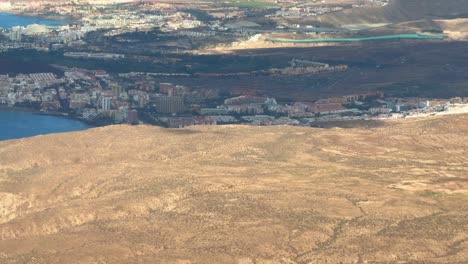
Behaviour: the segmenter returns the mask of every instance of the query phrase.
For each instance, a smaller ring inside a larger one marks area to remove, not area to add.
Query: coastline
[[[73,19],[71,17],[59,16],[60,15],[54,16],[50,16],[42,14],[36,13],[25,13],[24,11],[16,10],[4,9],[0,9],[0,13],[12,15],[25,18],[35,18],[41,20],[46,20],[56,22],[60,22],[64,24],[62,25],[66,25],[68,23],[72,22]]]
[[[29,112],[27,113],[37,114],[42,112],[34,108],[30,107],[20,107],[16,106],[10,107],[11,106],[1,105],[0,103],[0,111],[9,112]]]
[[[84,130],[96,127],[92,125],[77,119],[62,115],[58,115],[51,113],[43,113],[33,108],[23,107],[12,107],[0,106],[0,118],[4,121],[0,123],[0,141],[27,138],[35,136],[56,133],[61,133]]]
[[[31,107],[21,107],[15,106],[11,107],[4,105],[0,105],[0,112],[17,112],[30,113],[34,115],[52,116],[65,118],[68,119],[80,122],[87,125],[91,127],[99,127],[107,125],[82,119],[74,117],[66,113],[60,112],[49,112],[41,111]]]

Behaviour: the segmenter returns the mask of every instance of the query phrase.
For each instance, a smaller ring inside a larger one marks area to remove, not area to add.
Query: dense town
[[[64,2],[46,1],[42,4],[0,2],[0,11],[23,15],[57,19],[53,25],[34,24],[1,29],[5,39],[0,42],[0,52],[15,49],[34,49],[42,51],[60,50],[89,52],[107,50],[107,47],[97,46],[84,40],[87,34],[93,32],[99,32],[108,37],[115,37],[114,40],[122,44],[128,44],[135,40],[123,36],[127,33],[158,31],[165,33],[165,37],[178,36],[184,36],[193,39],[208,37],[218,39],[244,39],[250,37],[259,32],[278,32],[303,31],[330,32],[318,25],[307,23],[284,22],[281,18],[287,17],[299,22],[303,17],[317,16],[350,8],[356,8],[379,5],[383,6],[387,4],[388,0],[365,0],[347,1],[353,3],[321,3],[317,1],[228,1],[211,3],[197,2],[185,4],[144,1],[139,2],[122,0],[109,2],[104,1],[74,2]],[[180,50],[186,49],[185,45],[171,43],[171,47]],[[263,25],[258,24],[262,17],[266,19]]]
[[[149,72],[131,71],[120,73],[74,67],[56,66],[60,74],[49,72],[0,76],[0,105],[10,107],[25,107],[37,110],[45,114],[61,114],[97,125],[120,123],[138,124],[142,122],[171,127],[182,127],[199,124],[219,124],[290,125],[313,126],[322,122],[397,118],[446,111],[455,104],[466,103],[466,99],[456,98],[449,100],[430,100],[426,98],[391,98],[378,91],[322,99],[310,102],[279,102],[270,95],[260,93],[254,89],[227,92],[216,89],[194,88],[173,83],[162,82],[158,77],[162,75],[229,76],[262,74],[296,76],[348,71],[348,65],[293,59],[288,66],[270,68],[246,72],[202,73],[191,72],[191,64],[184,65],[186,71],[174,72]],[[50,2],[39,5],[24,3],[12,5],[8,2],[0,2],[0,9],[19,14],[28,14],[65,19],[56,25],[45,25],[33,24],[1,29],[4,38],[0,43],[0,52],[34,50],[40,53],[59,54],[60,58],[94,62],[103,61],[109,64],[121,60],[154,63],[160,63],[164,58],[145,54],[147,48],[151,51],[176,53],[192,48],[178,41],[170,41],[171,37],[187,37],[192,40],[201,39],[205,42],[214,37],[239,37],[250,38],[263,30],[286,32],[298,30],[332,33],[337,29],[316,29],[314,25],[274,23],[269,28],[248,20],[252,12],[261,13],[264,18],[294,17],[299,19],[339,11],[344,9],[388,5],[386,0],[362,0],[347,4],[321,3],[317,1],[267,1],[263,2],[245,1],[199,4],[193,10],[191,6],[154,2],[139,2],[115,1],[119,4],[96,1],[87,3]],[[153,44],[136,46],[138,41],[129,34],[143,32],[142,39],[155,29],[166,38],[159,47]],[[102,37],[107,38],[108,42],[98,43],[91,42]],[[97,38],[86,38],[92,32],[98,32]]]
[[[122,123],[138,124],[142,122],[176,128],[194,125],[235,124],[316,126],[323,122],[363,120],[377,120],[387,118],[400,118],[434,114],[450,110],[458,105],[466,108],[467,98],[453,98],[449,100],[433,100],[422,98],[388,98],[380,91],[321,99],[314,102],[300,102],[278,103],[275,98],[255,94],[255,91],[241,90],[236,94],[224,94],[215,89],[197,89],[170,83],[158,83],[158,76],[146,73],[130,73],[113,75],[101,70],[89,70],[74,68],[63,68],[64,75],[60,77],[52,73],[19,74],[15,76],[0,75],[0,105],[15,107],[27,107],[38,110],[45,114],[59,114],[82,120],[95,125]]]

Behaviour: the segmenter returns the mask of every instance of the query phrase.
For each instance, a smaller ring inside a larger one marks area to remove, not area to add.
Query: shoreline
[[[15,106],[11,107],[3,105],[0,105],[0,112],[17,112],[30,113],[34,115],[52,116],[57,117],[65,118],[71,120],[77,121],[87,125],[91,128],[94,127],[98,127],[105,126],[105,125],[97,123],[92,122],[74,117],[66,113],[60,112],[47,112],[41,111],[31,107],[21,107]]]
[[[25,13],[24,11],[14,10],[10,10],[0,9],[0,14],[7,14],[20,17],[27,18],[35,18],[39,20],[46,20],[54,22],[59,22],[63,24],[61,25],[57,25],[55,26],[60,26],[68,24],[74,21],[69,17],[61,16],[48,16],[43,14],[33,13]],[[50,26],[52,25],[48,25],[46,26]]]
[[[36,114],[40,113],[40,111],[34,108],[30,107],[20,107],[16,106],[10,107],[11,106],[1,105],[0,103],[0,111],[9,112],[25,112],[29,113]]]
[[[0,104],[0,112],[20,112],[29,113],[34,115],[38,115],[49,116],[59,117],[75,121],[85,124],[91,128],[108,126],[117,124],[119,123],[111,123],[96,121],[91,121],[79,118],[75,116],[68,113],[62,112],[42,111],[32,107],[12,106],[14,107],[12,107],[5,105]]]

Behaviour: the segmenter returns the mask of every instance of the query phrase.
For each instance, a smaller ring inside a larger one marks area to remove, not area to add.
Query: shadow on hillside
[[[166,129],[167,133],[178,135],[187,135],[198,134],[201,132],[193,130],[186,128],[172,128],[170,129]]]
[[[338,127],[339,128],[373,128],[380,127],[385,125],[385,122],[376,120],[360,120],[356,121],[343,121],[321,122],[317,122],[312,125],[312,127],[329,129]]]

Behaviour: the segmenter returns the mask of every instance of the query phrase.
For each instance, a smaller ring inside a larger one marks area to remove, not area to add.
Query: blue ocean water
[[[38,24],[50,26],[58,26],[62,25],[66,23],[65,21],[47,20],[34,17],[25,17],[7,13],[1,13],[0,11],[0,27],[9,29],[10,28],[16,26],[23,26],[23,27],[27,26],[31,24]]]
[[[90,128],[88,125],[79,121],[56,116],[52,116],[38,115],[26,112],[2,111],[0,109],[0,140],[14,139],[54,133],[75,131],[84,130]]]

